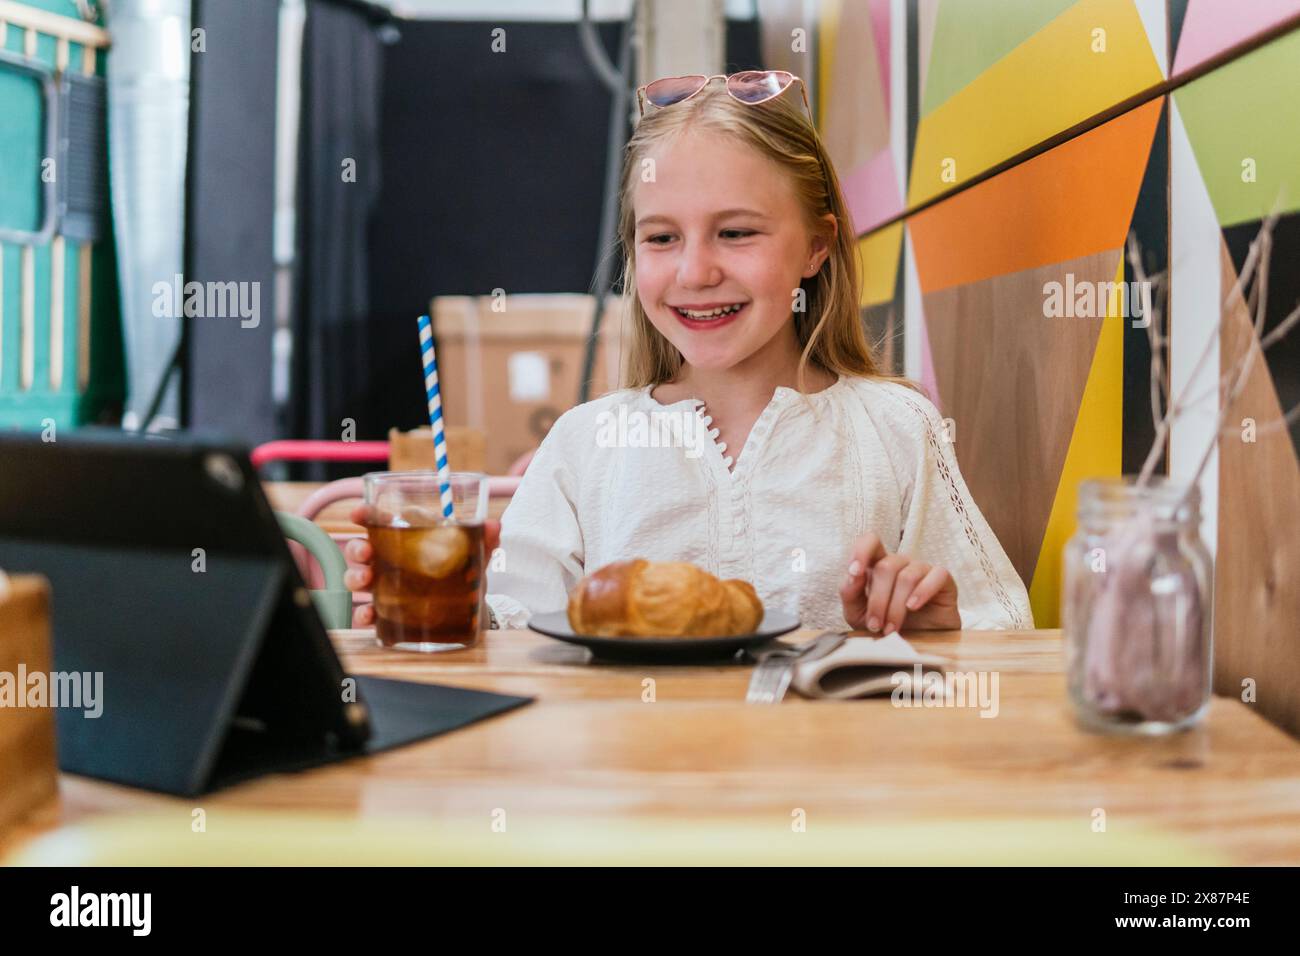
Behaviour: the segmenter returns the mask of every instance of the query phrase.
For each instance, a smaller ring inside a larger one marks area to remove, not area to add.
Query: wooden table
[[[631,666],[588,663],[587,652],[525,631],[488,632],[481,647],[426,657],[376,647],[371,631],[332,632],[349,672],[537,696],[529,706],[429,741],[299,774],[277,774],[203,798],[203,807],[267,810],[290,822],[306,811],[327,811],[360,820],[486,818],[497,808],[508,807],[514,821],[558,817],[599,823],[714,819],[768,825],[789,831],[792,813],[805,812],[810,832],[819,821],[869,822],[872,826],[925,828],[958,818],[1024,826],[1049,819],[1088,833],[1104,810],[1107,838],[1120,847],[1128,832],[1155,831],[1218,861],[1246,864],[1300,864],[1300,744],[1234,699],[1216,698],[1202,726],[1166,739],[1125,738],[1091,734],[1077,728],[1066,704],[1059,631],[919,633],[906,635],[921,649],[951,656],[960,670],[997,672],[1000,710],[992,720],[969,708],[899,709],[886,698],[856,702],[788,701],[776,707],[743,704],[749,666]],[[107,812],[188,808],[192,803],[65,775],[60,807],[51,807],[8,841],[8,850],[47,830],[82,823]],[[1052,846],[1044,845],[1041,862],[1059,862]]]

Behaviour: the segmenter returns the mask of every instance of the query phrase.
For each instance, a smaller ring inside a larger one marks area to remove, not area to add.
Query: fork
[[[819,659],[833,652],[848,636],[847,632],[829,632],[821,635],[801,645],[788,645],[768,646],[748,653],[759,660],[751,679],[746,695],[746,703],[767,704],[779,703],[784,697],[791,682],[796,662]]]

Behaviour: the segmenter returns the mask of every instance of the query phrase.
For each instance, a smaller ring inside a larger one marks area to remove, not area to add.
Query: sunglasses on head
[[[778,97],[797,81],[801,91],[804,105],[811,124],[813,120],[804,82],[798,76],[782,70],[745,71],[728,75],[719,74],[711,76],[700,74],[661,78],[637,89],[640,114],[644,115],[647,102],[658,108],[670,106],[692,98],[703,90],[715,79],[724,79],[727,92],[734,99],[746,105],[758,105]]]

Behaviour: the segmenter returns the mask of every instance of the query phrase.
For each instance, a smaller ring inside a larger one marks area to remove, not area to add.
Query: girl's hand
[[[367,590],[373,582],[373,549],[367,538],[356,538],[345,544],[344,555],[348,563],[344,581],[348,590],[355,592]],[[499,544],[500,534],[500,521],[488,520],[485,524],[485,559],[490,559],[492,553]],[[374,626],[374,611],[372,603],[354,607],[353,628],[366,628]],[[367,525],[369,516],[368,506],[359,503],[348,516],[354,524]]]
[[[867,533],[855,542],[848,574],[841,586],[840,593],[846,622],[853,628],[886,633],[904,628],[925,629],[960,629],[957,586],[947,571],[901,554],[889,554],[876,534]]]

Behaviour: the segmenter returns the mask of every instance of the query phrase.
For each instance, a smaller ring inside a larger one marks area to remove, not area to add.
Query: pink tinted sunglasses
[[[699,74],[661,78],[637,89],[640,112],[644,116],[647,101],[660,109],[692,98],[706,88],[715,78],[724,80],[727,91],[732,98],[746,105],[758,105],[778,97],[797,81],[801,92],[810,123],[813,119],[804,83],[800,77],[783,70],[745,71],[728,75],[719,74],[711,76]]]

